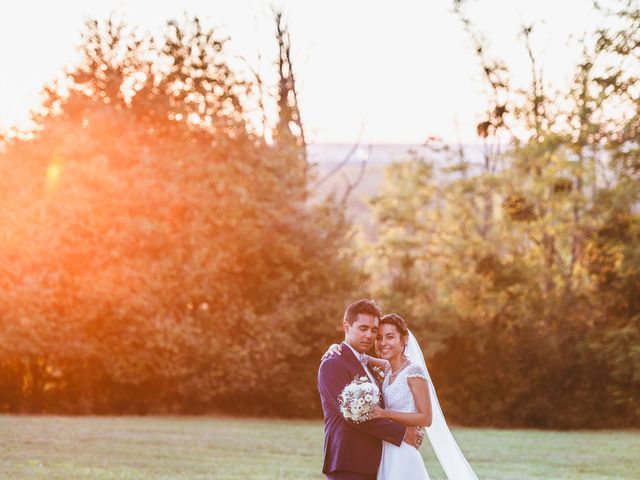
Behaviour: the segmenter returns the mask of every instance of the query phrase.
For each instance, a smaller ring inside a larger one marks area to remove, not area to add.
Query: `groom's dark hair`
[[[377,306],[373,300],[361,299],[349,305],[346,310],[344,316],[344,322],[348,322],[352,326],[359,313],[373,316],[380,319],[381,315],[381,309]]]

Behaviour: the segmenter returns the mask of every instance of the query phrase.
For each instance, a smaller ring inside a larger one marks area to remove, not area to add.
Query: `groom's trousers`
[[[325,476],[327,480],[376,480],[376,474],[352,472],[344,471],[335,471]]]

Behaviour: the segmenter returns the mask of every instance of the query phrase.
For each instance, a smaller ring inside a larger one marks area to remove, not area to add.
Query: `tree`
[[[0,309],[0,409],[7,411],[56,412],[134,412],[161,411],[198,412],[207,409],[311,415],[316,413],[315,366],[334,329],[341,310],[362,278],[347,252],[349,227],[343,216],[326,205],[307,202],[307,166],[296,141],[270,144],[250,124],[244,102],[254,87],[230,67],[225,57],[225,40],[194,17],[183,23],[169,21],[163,38],[142,37],[115,20],[87,22],[81,46],[82,62],[70,70],[66,84],[49,88],[31,136],[9,139],[0,153],[0,222],[4,234],[0,242]]]
[[[573,84],[563,90],[553,91],[545,84],[529,39],[536,31],[530,26],[523,27],[524,46],[532,64],[531,86],[521,92],[510,88],[505,64],[488,58],[488,49],[467,18],[462,19],[474,41],[491,94],[487,118],[476,129],[484,144],[484,162],[476,167],[461,153],[433,143],[433,148],[450,153],[450,166],[441,169],[428,158],[413,158],[389,166],[387,181],[372,204],[378,225],[378,237],[370,249],[369,270],[377,280],[376,291],[392,309],[404,314],[426,348],[444,407],[454,421],[498,426],[595,427],[640,424],[638,397],[638,268],[638,185],[636,168],[638,123],[637,80],[628,65],[637,60],[638,2],[623,2],[616,16],[624,24],[600,31],[595,45],[584,42],[584,59],[576,68]],[[507,132],[512,140],[505,148],[501,143]]]

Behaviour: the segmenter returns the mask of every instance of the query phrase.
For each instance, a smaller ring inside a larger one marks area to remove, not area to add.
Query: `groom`
[[[382,453],[382,440],[400,446],[403,440],[417,448],[423,439],[420,430],[415,427],[407,427],[386,419],[374,419],[357,424],[345,419],[340,412],[338,398],[343,389],[347,385],[357,376],[368,376],[373,382],[377,383],[364,362],[364,354],[372,348],[376,338],[381,312],[375,303],[369,300],[360,300],[348,306],[345,312],[343,326],[345,333],[345,341],[342,345],[342,355],[332,355],[321,363],[318,374],[318,385],[324,416],[324,427],[325,433],[323,473],[331,480],[375,480]]]

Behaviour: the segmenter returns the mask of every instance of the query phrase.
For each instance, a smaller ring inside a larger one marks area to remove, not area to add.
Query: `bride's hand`
[[[373,410],[373,417],[376,418],[385,418],[386,410],[376,405]]]
[[[333,355],[341,355],[342,349],[341,345],[339,344],[332,344],[321,358],[321,361],[323,361],[327,358]]]

